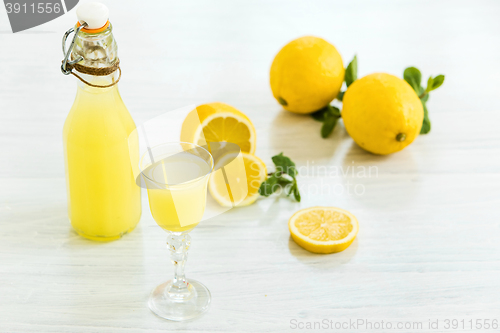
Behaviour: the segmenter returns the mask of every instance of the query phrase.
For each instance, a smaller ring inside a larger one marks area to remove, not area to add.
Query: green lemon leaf
[[[439,75],[434,78],[433,89],[434,90],[438,88],[444,83],[445,77],[444,75]]]
[[[291,195],[293,191],[294,187],[296,183],[296,182],[295,178],[293,181],[290,181],[282,186],[284,186],[285,195],[286,193],[287,197]],[[292,184],[292,186],[286,186],[290,184]]]
[[[282,188],[286,195],[289,196],[293,193],[296,200],[300,202],[300,194],[299,192],[296,178],[297,172],[294,162],[289,158],[281,153],[280,154],[272,157],[272,159],[276,167],[276,171],[263,182],[262,183],[259,188],[259,194],[263,196],[268,197],[279,189]]]
[[[295,178],[297,171],[295,167],[295,163],[288,157],[283,155],[283,153],[278,154],[280,155],[276,155],[272,157],[272,160],[276,167],[276,171],[281,173],[285,173],[292,177],[293,178]]]
[[[353,60],[350,62],[346,69],[345,74],[345,81],[348,88],[357,78],[357,71],[358,73],[357,64],[357,56],[354,56]]]
[[[432,88],[434,80],[432,77],[433,76],[430,76],[427,82],[427,87],[424,92],[428,92],[432,90]]]
[[[413,67],[409,67],[404,70],[404,80],[408,82],[415,92],[419,93],[421,85],[421,73],[417,68]]]
[[[336,98],[338,100],[342,102],[343,101],[343,97],[345,93],[345,91],[340,91]]]
[[[424,112],[424,117],[420,134],[426,134],[430,132],[431,128],[431,124],[426,103],[429,100],[430,96],[429,92],[434,90],[440,87],[444,82],[445,76],[441,74],[435,77],[429,77],[426,89],[421,86],[421,73],[417,68],[413,67],[407,67],[404,72],[404,80],[410,84],[417,94],[423,106]]]
[[[312,115],[315,120],[323,122],[323,125],[321,131],[321,136],[324,138],[328,137],[333,130],[338,120],[341,116],[340,109],[334,106],[328,105],[327,107],[316,112],[312,114]]]
[[[323,122],[323,125],[321,131],[321,136],[324,138],[328,137],[333,130],[336,124],[338,119],[341,115],[339,108],[329,105],[328,106],[320,110],[313,113],[312,116],[315,120]]]
[[[288,197],[292,192],[293,185],[296,181],[295,179],[291,180],[283,177],[281,177],[278,183]],[[288,186],[291,184],[292,184],[292,186]]]
[[[297,183],[295,179],[292,185],[289,189],[289,193],[288,191],[287,196],[289,196],[293,193],[295,192],[295,188],[297,187]]]
[[[297,202],[300,202],[301,201],[301,197],[299,191],[297,183],[295,183],[293,189],[294,197]]]
[[[311,116],[314,120],[322,122],[325,120],[325,117],[327,113],[329,110],[328,106],[312,113]]]
[[[332,115],[338,118],[342,117],[341,116],[340,109],[334,106],[329,105],[328,108],[328,112]]]
[[[266,197],[270,195],[276,190],[277,186],[275,186],[278,182],[278,177],[274,174],[267,179],[262,183],[259,189],[259,194]]]
[[[278,180],[278,184],[283,187],[287,186],[288,185],[294,183],[293,178],[291,179],[286,178],[282,175],[277,176]],[[277,172],[276,174],[278,174]]]
[[[333,116],[334,115],[329,115],[325,120],[321,129],[321,134],[322,138],[326,138],[331,134],[334,129],[339,117]]]
[[[424,111],[424,117],[423,124],[421,129],[420,134],[426,134],[430,132],[431,128],[431,124],[428,113],[428,110],[426,106],[426,104],[422,99],[422,103]]]
[[[438,88],[444,83],[445,76],[443,75],[439,75],[434,78],[430,77],[428,81],[428,86],[427,84],[426,92],[429,92]],[[432,84],[429,84],[430,83]]]

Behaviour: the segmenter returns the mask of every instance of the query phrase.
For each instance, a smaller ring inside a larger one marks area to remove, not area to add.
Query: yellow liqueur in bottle
[[[134,179],[131,162],[138,161],[139,152],[129,152],[128,138],[135,128],[135,124],[120,96],[117,83],[120,74],[118,70],[108,75],[94,75],[87,73],[76,72],[85,82],[78,81],[76,98],[64,124],[63,135],[69,218],[73,227],[78,234],[93,240],[115,240],[134,229],[141,217],[141,192]],[[107,20],[101,28],[95,26],[103,23],[98,20],[107,9],[103,4],[87,3],[79,7],[77,13],[80,23],[86,27],[77,30],[70,60],[81,59],[78,63],[88,69],[118,67],[117,46],[112,33],[112,26]]]

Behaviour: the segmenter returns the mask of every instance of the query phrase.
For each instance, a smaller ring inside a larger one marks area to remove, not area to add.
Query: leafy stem
[[[435,77],[430,76],[427,82],[427,87],[424,89],[421,85],[421,80],[422,76],[420,71],[415,67],[409,67],[404,70],[403,76],[405,81],[413,88],[420,100],[422,104],[424,111],[424,117],[422,126],[420,134],[426,134],[430,132],[431,128],[431,123],[429,118],[428,111],[426,104],[430,96],[428,93],[440,87],[444,83],[445,75],[438,75]]]
[[[301,198],[296,177],[297,175],[295,164],[290,158],[281,153],[272,157],[273,162],[275,165],[276,171],[269,173],[267,179],[260,185],[259,192],[262,196],[269,196],[280,189],[282,189],[288,197],[293,193],[295,200],[300,202]]]
[[[323,123],[321,130],[321,137],[326,138],[332,133],[339,118],[341,118],[340,110],[336,107],[328,105],[326,107],[311,114],[314,119]]]
[[[357,56],[355,55],[353,59],[348,65],[345,71],[344,79],[347,88],[355,81],[357,80],[358,69],[357,62]],[[336,98],[340,101],[342,102],[345,91],[340,91]]]

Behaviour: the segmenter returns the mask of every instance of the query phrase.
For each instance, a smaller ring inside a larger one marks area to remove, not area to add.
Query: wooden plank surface
[[[62,147],[62,126],[75,94],[75,80],[59,72],[61,35],[76,21],[74,12],[31,30],[12,35],[4,8],[0,13],[0,332],[61,332],[250,331],[297,331],[291,323],[330,320],[337,322],[361,319],[407,322],[437,320],[456,319],[500,319],[500,138],[499,59],[500,5],[498,1],[162,1],[109,1],[105,2],[110,8],[124,75],[119,90],[137,124],[162,113],[189,104],[223,101],[247,113],[258,130],[257,154],[268,164],[272,156],[282,151],[303,168],[299,178],[303,200],[300,204],[285,199],[266,198],[247,208],[234,209],[197,227],[193,232],[187,275],[205,283],[212,292],[213,302],[209,313],[196,320],[179,324],[155,318],[145,303],[151,289],[172,274],[163,232],[153,221],[143,192],[143,216],[137,230],[117,242],[95,243],[77,236],[67,220]],[[446,73],[446,83],[432,95],[428,104],[433,127],[429,135],[419,137],[407,150],[385,157],[371,155],[356,147],[341,124],[326,141],[319,136],[319,122],[284,112],[272,97],[268,82],[269,65],[280,47],[290,40],[306,34],[322,36],[337,46],[346,64],[357,53],[360,76],[381,71],[401,76],[404,68],[413,64],[421,69],[424,77]],[[295,210],[316,205],[333,205],[352,211],[360,220],[360,232],[355,242],[344,252],[332,255],[314,255],[298,247],[289,236],[287,220]],[[323,174],[313,166],[326,166],[347,173],[336,176]],[[354,177],[350,171],[373,167],[371,177]]]

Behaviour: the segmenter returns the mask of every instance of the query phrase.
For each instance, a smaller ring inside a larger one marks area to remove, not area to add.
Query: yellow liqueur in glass
[[[181,232],[189,230],[195,227],[201,219],[205,210],[207,190],[206,179],[211,170],[211,166],[201,157],[188,152],[180,152],[153,163],[142,173],[157,185],[157,189],[153,186],[147,189],[152,216],[160,227],[167,231],[177,232]]]
[[[164,144],[149,148],[141,158],[139,165],[142,178],[147,188],[149,203],[152,215],[157,224],[168,233],[167,240],[167,245],[171,255],[171,260],[174,265],[174,278],[157,286],[151,293],[148,303],[151,310],[160,317],[171,320],[180,321],[197,317],[208,310],[211,298],[209,290],[198,281],[185,279],[184,269],[191,240],[189,233],[202,219],[206,206],[207,184],[214,165],[213,157],[206,149],[190,143],[177,142]]]

